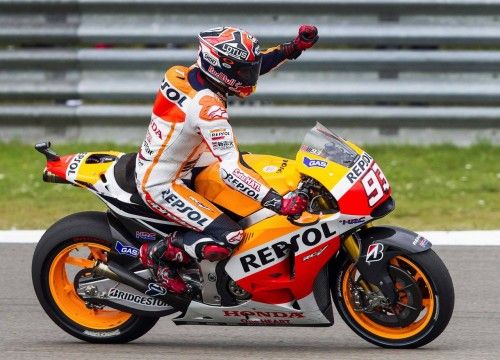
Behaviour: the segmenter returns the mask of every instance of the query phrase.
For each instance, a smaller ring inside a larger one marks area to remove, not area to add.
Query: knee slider
[[[239,230],[228,233],[225,237],[225,239],[227,242],[228,243],[234,247],[238,245],[241,241],[243,238],[243,230]]]

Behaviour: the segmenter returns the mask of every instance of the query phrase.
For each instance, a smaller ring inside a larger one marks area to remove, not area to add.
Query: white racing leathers
[[[214,157],[220,161],[220,173],[224,183],[260,203],[270,189],[256,173],[240,164],[238,151],[232,128],[229,123],[224,101],[208,88],[194,89],[188,80],[189,72],[198,69],[176,66],[168,70],[157,94],[151,119],[146,136],[136,160],[136,180],[139,193],[149,207],[166,218],[196,232],[184,237],[184,248],[191,256],[200,258],[199,245],[203,243],[215,242],[233,249],[242,239],[242,231],[239,226],[210,202],[187,187],[182,180],[189,177],[192,170],[204,152],[210,151]]]

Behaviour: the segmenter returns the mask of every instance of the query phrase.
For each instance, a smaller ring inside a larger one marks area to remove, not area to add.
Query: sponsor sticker
[[[212,146],[213,150],[223,150],[230,149],[234,147],[234,143],[231,141],[212,141]]]
[[[232,173],[233,175],[242,181],[253,189],[257,191],[260,191],[261,187],[260,182],[259,184],[256,180],[242,172],[240,169],[236,168]]]
[[[290,319],[305,318],[304,314],[300,312],[286,312],[264,311],[234,311],[224,310],[224,317],[240,317],[247,318],[251,317],[266,318],[288,318]]]
[[[278,169],[278,167],[277,166],[269,165],[267,166],[265,166],[262,170],[263,172],[268,173],[273,173],[277,171]]]
[[[259,192],[234,175],[234,171],[233,173],[229,173],[223,169],[221,169],[222,180],[227,184],[232,187],[248,196],[257,200],[259,197]],[[260,190],[260,184],[259,187]]]
[[[365,221],[365,217],[360,217],[362,218],[347,219],[339,220],[339,222],[343,225],[350,225],[362,223]]]
[[[285,257],[286,257],[290,248],[307,248],[316,246],[324,239],[329,239],[338,233],[331,228],[329,223],[324,223],[315,227],[310,227],[298,234],[296,234],[285,240],[277,242],[271,245],[265,246],[253,252],[240,257],[239,260],[244,273],[248,273],[263,266],[276,262]]]
[[[262,170],[267,173],[274,173],[281,174],[288,165],[288,161],[290,160],[284,159],[283,160],[279,167],[272,165],[265,166]]]
[[[199,102],[201,106],[200,114],[200,118],[205,120],[210,121],[221,119],[227,119],[228,115],[225,107],[225,103],[220,99],[213,96],[206,95],[201,98]],[[230,128],[226,129],[225,127],[221,129],[216,129],[211,131],[223,130],[222,131],[226,130],[230,131]]]
[[[214,141],[229,139],[232,139],[232,132],[230,128],[222,128],[218,129],[210,130],[209,135],[211,140]]]
[[[234,46],[230,43],[224,43],[222,46],[223,51],[224,51],[229,55],[230,55],[241,60],[243,60],[247,59],[248,55],[248,51],[240,49]]]
[[[314,148],[307,145],[302,145],[301,148],[302,151],[308,152],[312,154],[318,155],[322,154],[320,153],[322,152]]]
[[[324,168],[327,166],[327,162],[322,160],[318,160],[307,158],[309,157],[304,157],[303,161],[304,165],[310,168],[313,167],[317,167]]]
[[[240,243],[243,237],[243,230],[239,230],[239,231],[232,232],[227,235],[226,238],[227,242],[231,244],[236,244]]]
[[[109,337],[118,335],[121,333],[120,329],[115,329],[117,330],[109,331],[97,331],[85,330],[82,332],[86,335],[92,336],[95,337]]]
[[[164,78],[161,83],[160,88],[162,93],[167,99],[176,104],[180,107],[184,107],[184,103],[187,99],[187,97],[169,84],[165,78]]]
[[[175,193],[170,190],[172,189],[168,189],[164,191],[163,190],[162,195],[163,199],[167,202],[169,207],[175,209],[174,215],[176,213],[186,214],[184,215],[193,222],[203,227],[208,220],[208,218],[199,211],[193,207],[189,204],[179,198]]]
[[[209,73],[213,76],[222,81],[229,86],[236,87],[238,87],[242,85],[242,83],[233,78],[229,78],[225,73],[219,72],[212,66],[210,66],[208,70]]]
[[[192,196],[189,196],[189,199],[193,201],[198,207],[212,212],[212,209],[206,206],[197,199]]]
[[[303,260],[304,262],[310,260],[312,258],[319,256],[327,249],[328,245],[326,245],[321,249],[311,254],[304,257],[303,256]]]
[[[354,165],[351,170],[346,176],[346,177],[349,181],[350,184],[353,184],[358,178],[362,176],[369,167],[374,159],[371,157],[366,153],[364,153]]]
[[[80,153],[76,155],[75,155],[71,161],[67,169],[67,176],[74,175],[75,175],[83,159],[86,155],[88,153]]]
[[[383,255],[384,245],[380,243],[374,243],[369,245],[365,261],[368,263],[379,261],[383,258]]]
[[[115,248],[118,253],[126,255],[133,257],[137,257],[139,254],[139,250],[136,248],[132,246],[127,246],[122,244],[121,242],[117,241],[115,245]]]
[[[163,139],[163,135],[157,124],[153,119],[150,123],[150,128],[153,133],[160,139]]]
[[[209,63],[214,66],[220,66],[219,61],[216,57],[212,56],[208,51],[204,51],[203,54],[203,58]]]
[[[137,238],[135,239],[150,241],[155,241],[156,239],[156,233],[152,232],[140,231],[136,231],[135,237]]]
[[[147,140],[146,139],[143,143],[142,147],[142,151],[143,149],[145,153],[151,157],[153,154],[153,150],[151,149],[149,144]]]
[[[277,171],[277,173],[282,173],[287,166],[288,166],[288,161],[290,160],[284,159],[282,162],[282,163]]]
[[[162,296],[167,294],[167,290],[160,285],[155,283],[149,283],[148,285],[148,289],[145,293],[146,295],[151,296]]]
[[[149,297],[145,297],[140,295],[134,294],[115,288],[111,288],[108,293],[108,298],[113,299],[122,300],[134,303],[140,305],[148,306],[152,307],[156,306],[165,307],[169,306],[165,301],[158,299]]]
[[[423,248],[427,247],[430,243],[430,241],[425,238],[424,237],[419,235],[420,236],[417,236],[413,242],[413,245],[423,247]]]

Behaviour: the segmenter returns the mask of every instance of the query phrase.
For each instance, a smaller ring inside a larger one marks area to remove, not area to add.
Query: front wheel
[[[448,271],[441,259],[431,250],[420,253],[397,256],[389,260],[388,271],[394,283],[398,297],[396,304],[392,305],[380,301],[376,304],[377,298],[372,294],[366,294],[360,284],[361,277],[355,265],[351,260],[347,259],[336,268],[332,293],[337,310],[341,316],[351,329],[361,337],[370,342],[379,346],[389,348],[414,348],[422,346],[430,342],[440,335],[447,325],[451,317],[454,306],[454,291],[452,281]]]

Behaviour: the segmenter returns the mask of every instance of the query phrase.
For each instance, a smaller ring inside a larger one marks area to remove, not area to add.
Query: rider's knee
[[[204,229],[204,234],[211,236],[218,244],[232,250],[240,243],[243,238],[243,231],[240,225],[239,225],[225,214],[221,214]]]

